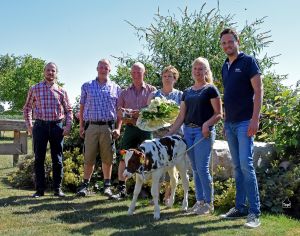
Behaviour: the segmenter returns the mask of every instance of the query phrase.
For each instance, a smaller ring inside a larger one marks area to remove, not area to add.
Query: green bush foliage
[[[63,184],[64,188],[69,190],[75,192],[81,183],[83,179],[83,174],[84,172],[83,167],[83,163],[84,159],[83,155],[80,151],[80,149],[76,147],[71,151],[65,151],[64,154],[64,171]]]
[[[226,180],[215,180],[214,183],[214,203],[215,207],[221,209],[222,211],[226,211],[235,205],[235,197],[236,191],[235,186],[235,182],[233,178],[230,178]]]
[[[273,160],[270,165],[263,168],[257,168],[257,174],[259,185],[262,209],[275,213],[286,213],[300,218],[300,193],[300,165],[294,164],[291,161],[290,164],[286,169],[282,166],[278,160]],[[281,205],[285,200],[291,202],[291,209],[286,209]]]
[[[33,155],[28,155],[24,157],[24,159],[19,163],[18,168],[17,172],[12,172],[8,177],[8,181],[10,182],[13,187],[22,188],[34,188],[35,184],[34,165],[34,159]],[[47,154],[45,161],[45,170],[46,184],[51,187],[52,181],[52,170],[51,157]]]
[[[281,88],[274,97],[272,101],[268,101],[268,103],[265,103],[263,107],[262,112],[264,118],[262,121],[262,133],[258,138],[263,138],[268,141],[272,141],[275,142],[278,153],[278,157],[283,160],[287,158],[291,159],[293,161],[300,150],[300,86],[295,88],[297,89]]]

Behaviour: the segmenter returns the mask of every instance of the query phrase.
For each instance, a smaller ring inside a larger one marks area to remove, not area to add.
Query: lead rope
[[[187,153],[189,151],[205,139],[205,137],[203,137],[200,139],[190,147],[182,153],[180,155]],[[145,180],[144,165],[141,165],[138,169],[137,172],[138,170],[139,174],[140,172],[143,178],[143,180]],[[212,150],[212,141],[211,143],[211,152]],[[146,173],[151,173],[152,171],[148,172]],[[177,156],[179,156],[178,153]],[[212,155],[211,158],[212,160]],[[162,168],[161,166],[160,168]],[[213,196],[213,193],[212,194]]]

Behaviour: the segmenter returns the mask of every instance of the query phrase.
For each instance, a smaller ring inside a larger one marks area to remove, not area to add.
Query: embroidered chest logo
[[[235,72],[240,73],[242,72],[240,68],[236,68],[235,71]]]

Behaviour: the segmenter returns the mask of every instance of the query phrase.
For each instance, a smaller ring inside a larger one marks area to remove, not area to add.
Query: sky
[[[233,15],[233,19],[237,24],[237,30],[245,26],[246,22],[250,23],[257,19],[267,16],[261,28],[262,32],[270,29],[273,42],[265,51],[269,56],[281,54],[276,60],[277,64],[272,70],[278,74],[288,74],[288,80],[284,81],[285,85],[295,85],[300,78],[300,74],[298,58],[300,54],[298,44],[300,33],[299,27],[300,17],[299,11],[300,7],[300,0],[253,0],[249,1],[243,0],[155,0],[54,0],[50,1],[42,0],[0,0],[0,27],[1,31],[0,42],[0,55],[11,54],[18,56],[28,54],[46,61],[53,61],[58,65],[60,82],[63,82],[72,102],[74,102],[76,96],[80,95],[80,87],[85,82],[93,79],[97,76],[96,68],[98,60],[106,57],[112,61],[112,73],[116,72],[117,60],[112,56],[119,57],[125,54],[136,56],[141,52],[148,52],[143,46],[144,42],[139,41],[134,30],[126,21],[132,22],[136,26],[146,27],[153,23],[158,7],[161,15],[180,15],[179,9],[183,9],[187,6],[191,12],[200,10],[205,2],[204,13],[218,7],[218,1],[221,15]]]

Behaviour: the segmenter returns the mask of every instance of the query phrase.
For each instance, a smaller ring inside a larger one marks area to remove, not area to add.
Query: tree
[[[189,13],[187,8],[181,12],[181,16],[177,16],[173,15],[163,16],[158,12],[154,18],[154,22],[148,27],[140,27],[136,26],[130,22],[128,22],[136,31],[137,35],[140,40],[145,40],[146,43],[145,48],[149,51],[146,53],[142,53],[136,58],[125,56],[119,57],[120,65],[118,66],[117,75],[113,78],[122,85],[126,85],[130,82],[129,69],[133,61],[140,61],[145,63],[148,72],[145,80],[158,87],[161,84],[160,73],[164,67],[170,64],[175,66],[180,72],[180,78],[176,86],[182,90],[193,84],[191,73],[191,64],[194,59],[200,56],[205,57],[209,60],[216,84],[222,92],[221,79],[221,66],[224,62],[225,56],[219,44],[219,33],[226,27],[236,27],[236,23],[233,22],[233,15],[221,16],[219,10],[213,9],[207,12],[204,12],[205,3],[198,12]],[[241,50],[249,54],[255,55],[256,57],[261,56],[263,49],[271,43],[269,32],[259,32],[259,27],[264,21],[264,17],[244,26],[240,31],[241,46]],[[274,57],[269,57],[265,55],[258,59],[263,72],[274,64]]]
[[[154,22],[149,27],[140,27],[128,22],[136,31],[137,37],[145,42],[146,53],[140,53],[135,59],[129,55],[124,55],[118,58],[120,63],[117,70],[117,74],[113,78],[123,87],[127,85],[131,82],[130,75],[130,66],[136,61],[140,61],[145,64],[147,72],[145,81],[159,87],[161,83],[160,73],[165,66],[170,64],[175,66],[180,71],[180,78],[176,86],[182,90],[193,84],[191,73],[191,64],[194,59],[200,56],[206,57],[209,60],[214,77],[214,82],[222,93],[221,76],[221,67],[226,57],[219,44],[219,36],[222,30],[227,27],[237,28],[237,24],[233,20],[233,16],[229,15],[225,16],[221,16],[219,9],[214,9],[204,12],[205,3],[199,11],[189,13],[187,8],[181,11],[181,15],[172,15],[162,16],[158,11],[154,18]],[[295,91],[281,84],[286,77],[285,75],[278,75],[269,71],[275,63],[275,59],[279,55],[271,56],[264,54],[264,49],[272,43],[270,31],[261,32],[260,27],[264,22],[264,17],[255,21],[240,28],[241,51],[253,55],[257,58],[262,71],[265,91],[261,123],[261,128],[256,140],[263,141],[275,141],[278,147],[282,150],[289,150],[288,153],[295,153],[298,149],[300,145],[299,139],[300,135],[299,114],[299,85]]]
[[[0,113],[4,112],[5,111],[4,106],[0,104]]]
[[[9,55],[0,55],[0,102],[8,102],[9,106],[9,109],[15,112],[19,112],[21,111],[26,99],[28,90],[31,86],[43,80],[43,69],[45,64],[44,60],[38,58],[34,58],[30,55],[20,56]]]

